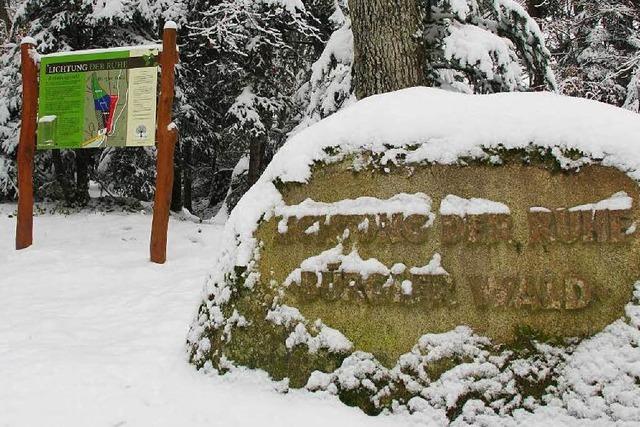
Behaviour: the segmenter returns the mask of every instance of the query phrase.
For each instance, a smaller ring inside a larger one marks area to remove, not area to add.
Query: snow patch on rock
[[[297,308],[284,305],[280,305],[271,310],[267,312],[266,320],[274,324],[275,325],[288,327],[295,323],[299,322],[303,322],[305,319]]]
[[[306,345],[311,353],[316,353],[320,350],[325,350],[331,353],[347,353],[352,350],[353,344],[339,331],[327,326],[318,319],[313,325],[313,329],[318,330],[315,336],[308,332],[307,327],[302,323],[298,323],[284,343],[289,350],[298,345]]]
[[[284,283],[285,286],[289,286],[293,283],[300,283],[302,271],[308,271],[315,272],[318,276],[318,284],[321,280],[320,272],[327,271],[329,264],[335,264],[339,265],[337,271],[352,273],[358,273],[365,279],[373,274],[390,275],[390,270],[383,264],[378,259],[372,258],[365,260],[361,258],[356,249],[346,255],[343,254],[344,248],[340,242],[338,245],[323,252],[318,255],[307,258],[301,263],[299,268],[295,269],[287,278]]]
[[[390,216],[395,213],[402,213],[406,217],[412,215],[424,215],[432,219],[436,216],[431,212],[432,199],[424,193],[417,193],[413,194],[399,193],[385,200],[373,197],[360,197],[356,199],[346,199],[331,203],[322,202],[318,202],[311,199],[305,199],[302,203],[295,205],[279,206],[275,208],[275,215],[287,218],[292,217],[301,218],[307,216],[325,216],[329,218],[336,215],[378,215],[385,214]]]
[[[455,215],[463,218],[469,215],[494,214],[510,214],[510,210],[509,207],[502,203],[480,198],[473,198],[467,199],[452,195],[448,195],[442,200],[439,211],[441,215]]]
[[[616,193],[609,198],[593,203],[576,206],[568,209],[572,212],[579,211],[591,211],[595,213],[596,211],[609,210],[611,211],[616,210],[628,210],[632,208],[633,200],[626,192],[623,191]]]
[[[441,262],[442,259],[440,253],[435,253],[429,263],[422,267],[413,267],[410,269],[410,273],[416,275],[449,275],[449,273],[442,267]]]

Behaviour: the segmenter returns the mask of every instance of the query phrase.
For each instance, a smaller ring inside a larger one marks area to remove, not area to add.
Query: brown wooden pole
[[[175,23],[167,22],[163,31],[163,48],[159,61],[161,69],[160,88],[160,96],[157,115],[157,171],[150,248],[150,258],[153,263],[163,264],[166,260],[167,232],[168,231],[169,213],[173,183],[173,169],[175,145],[177,140],[177,129],[172,124],[172,112],[174,96],[175,66],[178,60],[178,55],[176,42],[177,32]]]
[[[22,101],[21,124],[17,158],[18,166],[18,210],[16,230],[16,250],[27,248],[32,245],[33,237],[33,205],[34,201],[33,188],[33,167],[36,144],[37,98],[37,65],[34,57],[36,44],[35,40],[26,37],[21,44]]]

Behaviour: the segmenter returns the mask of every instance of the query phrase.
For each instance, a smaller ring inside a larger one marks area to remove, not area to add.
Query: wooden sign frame
[[[160,94],[158,98],[156,140],[157,155],[156,168],[156,184],[150,245],[150,260],[155,263],[162,264],[166,262],[166,252],[169,215],[174,176],[173,167],[175,147],[178,137],[177,127],[172,121],[172,113],[175,90],[175,66],[179,60],[177,46],[177,25],[170,20],[164,25],[162,48],[159,59],[160,71]],[[18,148],[18,210],[16,228],[16,250],[26,249],[33,244],[33,207],[34,203],[33,184],[33,169],[37,135],[38,73],[36,43],[34,39],[27,37],[21,43],[22,104],[20,133]]]

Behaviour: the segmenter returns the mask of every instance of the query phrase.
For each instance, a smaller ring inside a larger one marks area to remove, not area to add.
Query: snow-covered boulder
[[[637,115],[605,104],[547,93],[465,95],[424,88],[415,88],[365,99],[292,137],[232,212],[226,226],[224,248],[206,283],[202,304],[188,338],[191,360],[200,368],[225,370],[236,364],[265,370],[278,380],[288,378],[291,386],[331,392],[373,414],[384,408],[439,412],[451,419],[466,413],[510,413],[519,407],[531,410],[550,403],[577,417],[640,420],[640,393],[634,376],[640,363],[640,309],[633,296],[640,284],[640,121]],[[578,361],[591,358],[610,368],[599,376]],[[606,399],[593,409],[593,390],[607,389]],[[621,347],[625,358],[613,357]]]

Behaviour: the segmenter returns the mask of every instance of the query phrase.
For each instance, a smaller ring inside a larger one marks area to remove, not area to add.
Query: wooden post
[[[37,98],[37,64],[34,56],[36,44],[34,39],[27,37],[21,43],[22,102],[21,121],[17,160],[18,164],[18,210],[16,230],[16,250],[27,248],[32,245],[33,237],[33,205],[34,201],[33,188],[33,167],[36,144]]]
[[[173,169],[175,145],[177,140],[177,129],[171,122],[174,94],[175,72],[175,65],[178,60],[178,55],[176,42],[177,34],[177,25],[170,21],[165,24],[163,32],[163,48],[159,61],[161,69],[160,88],[160,93],[157,116],[157,171],[150,248],[150,258],[153,263],[163,264],[166,260],[166,253],[169,212],[172,193],[173,179]]]

